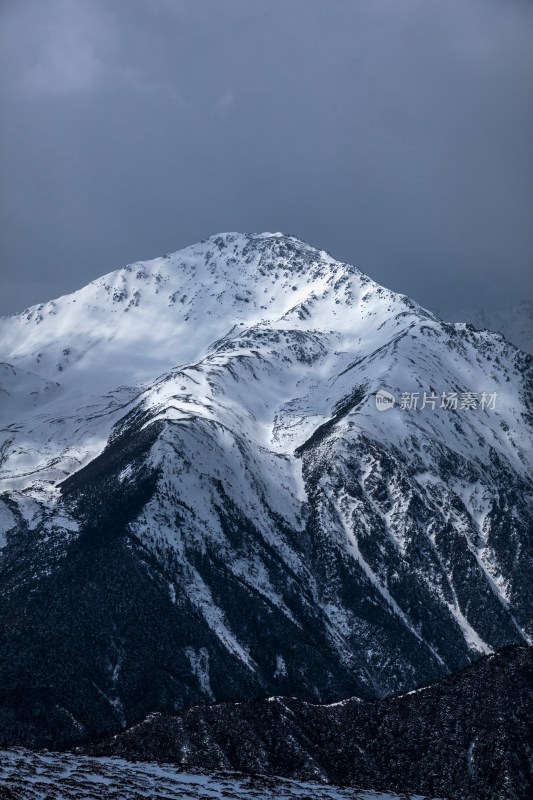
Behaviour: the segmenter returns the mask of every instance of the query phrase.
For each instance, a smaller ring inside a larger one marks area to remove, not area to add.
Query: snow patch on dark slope
[[[0,724],[8,743],[57,747],[116,732],[154,712],[173,713],[197,703],[286,694],[313,701],[334,701],[353,694],[373,699],[428,683],[506,645],[532,641],[533,361],[497,335],[443,322],[405,297],[382,288],[354,268],[289,236],[224,234],[170,256],[125,267],[70,295],[0,321],[0,357],[8,366],[10,397],[22,398],[15,412],[11,401],[0,410]],[[498,392],[495,410],[376,410],[374,393],[383,388],[399,397],[403,391]],[[37,398],[25,405],[28,388]]]
[[[401,795],[344,788],[315,783],[294,781],[262,775],[242,775],[234,772],[194,773],[180,771],[170,765],[158,763],[132,763],[116,758],[92,758],[62,753],[41,752],[37,753],[22,749],[0,751],[0,800],[75,800],[135,800],[161,798],[169,800],[262,800],[430,800],[416,795]]]

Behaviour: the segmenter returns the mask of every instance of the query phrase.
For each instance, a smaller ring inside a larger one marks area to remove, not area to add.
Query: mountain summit
[[[155,711],[171,713],[199,703],[286,694],[313,701],[333,701],[352,695],[374,698],[419,687],[508,644],[532,643],[531,582],[533,543],[533,360],[496,334],[442,321],[406,297],[381,287],[356,269],[288,235],[221,234],[177,253],[115,271],[70,295],[0,320],[0,482],[0,724],[11,744],[59,746],[118,731]]]

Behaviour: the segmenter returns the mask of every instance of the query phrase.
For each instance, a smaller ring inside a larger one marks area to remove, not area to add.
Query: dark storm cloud
[[[355,264],[377,280],[430,306],[499,305],[530,296],[533,258],[533,109],[533,12],[529,4],[511,0],[153,0],[4,0],[0,12],[2,30],[1,93],[1,314],[74,289],[112,268],[177,249],[223,230],[291,232]]]

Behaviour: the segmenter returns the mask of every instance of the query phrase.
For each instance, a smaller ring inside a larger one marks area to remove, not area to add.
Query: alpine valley
[[[426,792],[438,797],[525,798],[533,787],[525,710],[531,702],[531,647],[533,634],[533,359],[496,333],[444,321],[407,298],[381,287],[356,269],[288,235],[226,233],[176,253],[112,272],[73,294],[0,319],[0,736],[4,748],[84,749],[150,761],[160,757],[193,768],[233,769],[391,791]],[[424,776],[415,770],[421,747],[427,755]],[[236,753],[243,736],[251,744],[246,756]],[[396,399],[380,407],[380,390]],[[494,766],[483,743],[494,742]],[[450,747],[432,746],[445,735]]]

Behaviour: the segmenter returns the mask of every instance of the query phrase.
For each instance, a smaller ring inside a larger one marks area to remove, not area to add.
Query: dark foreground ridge
[[[154,715],[104,744],[91,748],[92,754],[121,756],[130,759],[156,759],[178,764],[182,768],[232,769],[250,773],[276,774],[299,780],[327,780],[334,783],[401,792],[415,792],[434,796],[480,800],[525,800],[533,795],[533,777],[531,767],[533,732],[533,648],[509,647],[429,687],[376,702],[364,702],[355,698],[329,706],[315,706],[290,697],[196,707],[176,716]]]

